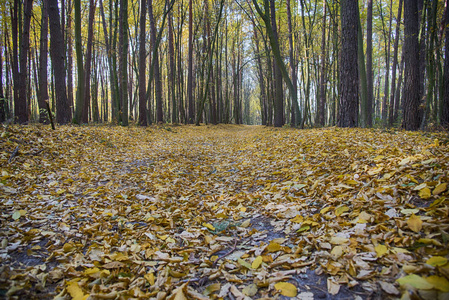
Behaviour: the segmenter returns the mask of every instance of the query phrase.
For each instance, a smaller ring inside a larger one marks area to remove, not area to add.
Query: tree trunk
[[[83,62],[82,46],[81,35],[81,0],[74,0],[74,12],[75,34],[75,48],[77,64],[78,80],[77,84],[78,84],[76,96],[76,100],[75,115],[73,121],[76,125],[81,123],[83,107],[85,91],[84,69]]]
[[[385,81],[384,92],[384,97],[382,105],[382,122],[383,126],[387,126],[388,116],[388,102],[389,96],[390,90],[389,92],[390,64],[390,54],[391,42],[392,20],[392,15],[393,0],[391,0],[390,3],[390,11],[389,26],[386,39],[387,37],[386,45],[387,43],[386,56]]]
[[[88,31],[88,35],[85,64],[84,71],[85,69],[85,90],[83,106],[82,117],[82,123],[89,123],[89,113],[91,94],[90,87],[91,75],[92,55],[93,33],[93,25],[95,14],[96,4],[96,0],[89,0],[89,16]]]
[[[128,41],[128,0],[120,0],[120,6],[119,29],[120,27],[119,36],[119,65],[120,87],[119,91],[120,93],[121,115],[121,126],[128,126]]]
[[[138,122],[140,126],[147,126],[147,109],[146,86],[146,78],[145,74],[146,70],[146,50],[145,45],[146,37],[145,30],[146,24],[147,4],[146,0],[141,0],[140,5],[141,12],[140,13],[140,22],[139,45],[139,122]]]
[[[157,35],[154,17],[153,14],[153,1],[149,0],[149,4],[148,9],[151,31],[151,43],[153,48],[152,63],[151,67],[154,73],[155,98],[156,102],[156,123],[162,123],[163,121],[162,85],[159,64],[158,45],[156,35]]]
[[[70,122],[71,116],[70,107],[67,99],[64,60],[64,46],[63,37],[60,25],[60,18],[58,4],[58,0],[48,0],[49,7],[50,33],[51,38],[50,51],[54,73],[55,90],[56,100],[56,121],[60,124],[66,124]]]
[[[373,115],[372,117],[373,107],[374,84],[373,77],[373,67],[372,58],[373,51],[372,40],[372,18],[373,4],[373,0],[368,0],[367,15],[367,33],[366,44],[367,42],[366,49],[366,64],[367,86],[366,111],[366,118],[365,122],[367,127],[372,127],[373,123],[372,124]]]
[[[288,25],[288,29],[289,33],[288,36],[290,49],[289,50],[290,63],[291,71],[291,75],[293,87],[293,93],[297,94],[297,82],[296,61],[294,58],[293,32],[292,25],[291,9],[290,4],[290,0],[287,0],[286,3],[287,9]],[[291,98],[292,100],[292,105],[291,122],[292,126],[297,127],[300,122],[301,118],[300,114],[299,105],[297,99],[294,101],[293,94]],[[324,11],[323,22],[324,27],[326,18]],[[325,7],[325,0],[324,2],[324,9]],[[323,50],[324,54],[325,56],[325,50]],[[323,113],[323,119],[324,117],[324,111]],[[325,29],[322,31],[325,32]]]
[[[67,28],[66,26],[67,34],[67,95],[70,108],[72,116],[74,114],[74,110],[75,104],[74,106],[73,87],[73,74],[72,76],[73,70],[73,46],[71,30],[72,24],[71,10],[72,10],[71,0],[68,0],[67,7],[68,7],[67,16]]]
[[[357,54],[357,41],[358,19],[358,1],[348,0],[341,0],[341,26],[342,30],[341,37],[342,41],[341,48],[341,62],[340,66],[341,78],[340,103],[338,126],[341,127],[356,127],[358,123],[358,100],[359,94],[358,90],[359,86]]]
[[[1,49],[1,41],[0,43],[0,89],[0,123],[4,122],[6,119],[6,109],[7,107],[6,102],[7,100],[3,92],[3,71],[2,73],[3,67],[3,62],[2,55],[3,51]],[[5,51],[6,49],[6,44],[5,46]],[[8,77],[8,73],[6,73],[7,75]],[[6,58],[6,53],[5,56]]]
[[[358,39],[357,37],[358,43],[358,67],[360,87],[360,110],[361,114],[359,122],[361,127],[366,127],[366,123],[367,115],[369,108],[367,104],[367,77],[365,65],[365,57],[363,47],[363,37],[361,24],[360,17],[360,12],[358,12]]]
[[[449,26],[447,26],[449,23],[449,9],[446,7],[446,25],[445,36],[446,34],[445,41],[445,50],[444,73],[444,94],[441,100],[441,117],[440,121],[441,125],[447,129],[449,129]]]
[[[168,17],[168,40],[169,46],[168,44],[169,58],[169,95],[171,96],[171,100],[169,96],[168,101],[172,102],[171,120],[173,124],[177,124],[179,120],[178,117],[178,105],[176,99],[176,75],[175,62],[174,43],[173,20],[173,14],[170,10]],[[169,0],[167,0],[165,5],[168,5]]]
[[[47,0],[43,0],[41,14],[42,14],[41,21],[40,51],[39,62],[39,87],[38,91],[39,93],[38,97],[39,117],[39,122],[41,123],[48,124],[49,120],[48,112],[47,111],[45,101],[48,100],[48,71],[47,73],[48,65],[48,10],[47,6],[48,6]]]
[[[19,74],[18,81],[18,98],[15,104],[15,117],[17,122],[21,124],[28,122],[27,101],[28,103],[27,94],[27,86],[28,68],[27,64],[28,60],[29,43],[30,31],[31,16],[32,12],[32,6],[33,0],[24,0],[24,11],[23,30],[21,36],[20,62]]]
[[[389,120],[389,125],[391,128],[396,120],[395,117],[395,109],[397,105],[396,102],[400,102],[395,96],[396,92],[396,75],[398,63],[398,50],[400,30],[400,25],[402,12],[403,0],[399,0],[399,4],[398,15],[396,22],[396,32],[394,46],[393,61],[392,72],[391,95],[390,99]]]
[[[326,21],[326,0],[323,0],[323,13],[322,32],[321,55],[321,67],[319,87],[319,101],[317,109],[317,116],[316,121],[317,125],[321,127],[325,125],[325,115],[326,93],[326,26],[327,28]]]
[[[188,49],[188,81],[187,85],[188,107],[188,119],[186,123],[193,124],[195,115],[195,106],[193,96],[193,0],[189,0],[189,26]]]
[[[404,46],[405,54],[405,76],[404,99],[404,118],[403,127],[407,130],[418,130],[420,126],[420,109],[419,109],[421,97],[420,72],[419,67],[420,67],[419,44],[418,38],[419,34],[418,11],[418,0],[405,0],[404,5],[404,18],[405,30],[404,28],[405,40]]]

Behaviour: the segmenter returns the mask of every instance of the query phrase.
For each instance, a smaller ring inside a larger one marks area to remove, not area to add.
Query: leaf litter
[[[155,126],[147,128],[98,126],[63,127],[53,132],[42,126],[7,126],[2,128],[0,147],[1,176],[0,183],[0,297],[14,299],[130,299],[247,299],[260,298],[335,299],[398,298],[447,299],[449,295],[448,242],[449,238],[448,171],[449,160],[448,137],[446,133],[397,132],[368,129],[344,129],[334,128],[303,130],[279,129],[256,126],[219,125],[215,126]]]

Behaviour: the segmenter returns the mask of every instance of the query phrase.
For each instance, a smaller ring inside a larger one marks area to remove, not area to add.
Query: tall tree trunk
[[[418,38],[419,34],[418,11],[418,0],[405,0],[404,5],[404,19],[405,27],[404,31],[405,37],[404,49],[405,53],[405,76],[404,99],[404,118],[403,127],[407,130],[418,130],[420,126],[420,104],[421,96],[420,73],[419,66],[420,68],[419,43]]]
[[[290,0],[287,0],[286,3],[287,9],[288,25],[288,29],[289,33],[288,36],[290,49],[289,50],[290,63],[291,71],[291,75],[293,87],[293,93],[297,94],[297,80],[296,61],[294,58],[293,32],[292,25],[291,9],[290,4]],[[292,107],[291,122],[292,126],[297,127],[301,120],[299,105],[297,100],[294,101],[293,99],[295,99],[292,94],[291,100],[292,99]],[[324,11],[324,21],[323,25],[325,26],[326,13]],[[324,9],[325,7],[325,0],[324,2]],[[324,28],[322,32],[325,32]],[[324,111],[323,114],[324,117]]]
[[[89,113],[91,94],[90,88],[91,74],[92,49],[93,39],[93,25],[95,14],[96,4],[96,0],[89,0],[89,12],[88,31],[87,50],[86,48],[85,65],[84,69],[85,71],[85,88],[83,108],[82,117],[82,123],[89,123]]]
[[[154,73],[155,98],[156,102],[156,123],[163,123],[163,112],[162,89],[162,85],[160,72],[159,61],[158,46],[157,39],[157,35],[154,17],[153,14],[153,1],[149,0],[148,12],[149,16],[151,33],[151,43],[153,48],[152,63],[151,67]]]
[[[0,41],[0,88],[0,123],[4,122],[6,119],[6,107],[7,109],[6,102],[7,100],[5,95],[3,92],[3,63],[2,54],[3,52],[1,48],[2,44],[1,46],[2,41]],[[6,44],[5,47],[5,53],[6,51]],[[8,76],[8,73],[6,73],[7,75],[5,76]],[[6,58],[6,53],[5,56]]]
[[[72,10],[71,0],[68,0],[67,5],[67,24],[66,28],[67,32],[67,94],[69,105],[71,108],[71,114],[74,115],[74,110],[75,104],[74,106],[73,87],[73,57],[72,55],[73,51],[72,32],[71,34],[72,22],[71,10]]]
[[[392,17],[393,0],[391,0],[390,3],[390,9],[389,26],[387,34],[387,42],[386,57],[385,82],[384,93],[384,97],[382,105],[382,122],[383,126],[387,126],[388,116],[388,101],[390,94],[389,96],[390,90],[389,92],[390,64],[390,55],[391,41],[392,21]]]
[[[389,117],[389,127],[393,126],[394,122],[396,121],[395,116],[395,109],[397,105],[396,102],[401,101],[395,97],[396,85],[396,75],[398,63],[398,50],[400,30],[400,25],[402,12],[403,0],[399,0],[398,16],[396,22],[396,32],[394,46],[393,60],[392,73],[391,94],[390,98]]]
[[[178,105],[176,99],[176,78],[175,59],[174,44],[173,21],[173,14],[170,10],[168,17],[168,40],[169,46],[168,44],[169,58],[169,95],[171,96],[171,100],[169,96],[168,101],[172,101],[171,121],[175,124],[179,122],[178,115]],[[168,0],[167,0],[165,5],[168,5]]]
[[[75,34],[75,47],[77,66],[78,77],[76,98],[76,102],[75,113],[73,121],[76,124],[80,124],[82,120],[83,105],[84,103],[85,87],[83,59],[82,49],[81,32],[81,0],[74,0],[74,12]]]
[[[365,64],[365,56],[363,48],[363,37],[361,24],[360,17],[360,12],[358,12],[358,39],[357,37],[358,43],[358,67],[360,87],[360,109],[361,115],[359,121],[359,125],[366,128],[366,117],[368,108],[367,105],[367,80]]]
[[[189,26],[188,49],[188,81],[187,85],[188,107],[188,119],[186,123],[193,124],[195,115],[195,106],[193,96],[193,0],[189,0]]]
[[[66,88],[66,83],[64,63],[65,60],[64,55],[64,47],[63,36],[60,25],[60,18],[58,4],[58,0],[48,0],[49,8],[48,12],[50,23],[50,34],[51,38],[50,51],[54,73],[55,90],[56,100],[56,121],[60,124],[66,124],[70,122],[71,116],[70,108],[67,97]]]
[[[120,87],[119,91],[120,93],[121,115],[121,126],[128,126],[128,42],[128,0],[120,0],[120,13],[119,22],[120,26],[119,37],[119,65]]]
[[[28,122],[27,101],[28,103],[27,94],[27,88],[28,66],[27,67],[29,47],[30,28],[32,9],[33,0],[24,0],[24,12],[23,29],[21,37],[20,62],[19,74],[18,87],[19,96],[15,105],[15,113],[16,121],[21,124]]]
[[[146,50],[145,45],[146,37],[145,30],[146,24],[147,4],[146,0],[141,0],[140,5],[141,12],[140,13],[140,22],[139,45],[139,121],[139,125],[143,126],[147,126],[147,109],[146,86],[146,78],[145,74],[146,70]]]
[[[447,26],[449,23],[449,9],[446,7],[446,17],[445,15],[446,20],[445,41],[445,50],[444,73],[444,94],[441,100],[441,104],[440,113],[441,117],[440,121],[441,125],[447,129],[449,129],[449,26]]]
[[[318,126],[325,126],[325,115],[326,93],[326,26],[327,28],[326,21],[326,0],[323,0],[323,13],[322,32],[321,55],[321,69],[320,73],[319,92],[319,101],[317,109],[317,117],[316,122]]]
[[[356,127],[358,123],[358,111],[359,83],[358,72],[357,49],[358,12],[358,1],[350,0],[341,0],[341,26],[342,30],[341,35],[342,40],[341,51],[341,63],[340,67],[341,77],[340,105],[338,125],[340,127]]]
[[[19,41],[19,18],[21,18],[20,14],[21,8],[21,2],[18,0],[14,0],[14,4],[11,10],[11,14],[12,40],[13,47],[12,45],[12,63],[13,85],[13,102],[18,104],[19,100]]]
[[[47,0],[42,0],[41,19],[41,28],[40,45],[39,68],[39,87],[38,91],[39,93],[38,97],[39,117],[39,122],[42,123],[47,124],[49,119],[48,113],[46,107],[45,101],[48,100],[48,71],[47,73],[48,65],[48,10],[47,6],[48,6]]]
[[[275,78],[275,89],[274,112],[274,127],[280,127],[284,125],[284,114],[283,85],[280,63],[276,60],[274,72]],[[279,43],[276,20],[274,0],[270,0],[270,13],[272,30],[273,38],[277,43]]]
[[[372,20],[373,4],[373,0],[368,0],[367,13],[367,33],[366,44],[367,42],[366,49],[366,64],[367,86],[366,109],[366,118],[365,122],[367,127],[372,127],[373,113],[373,101],[374,91],[373,70],[373,66],[372,57],[373,53],[372,36]]]

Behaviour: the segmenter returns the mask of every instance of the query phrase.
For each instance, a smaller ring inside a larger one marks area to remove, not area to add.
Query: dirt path
[[[373,299],[398,297],[401,292],[397,279],[419,270],[420,278],[430,275],[445,279],[445,264],[425,269],[425,262],[432,257],[444,258],[449,224],[444,199],[447,194],[449,152],[442,134],[400,133],[371,130],[296,130],[246,126],[213,126],[163,126],[146,128],[92,127],[63,127],[54,132],[42,127],[7,127],[1,139],[0,232],[0,297],[7,298],[81,299],[89,295],[93,298],[135,298],[224,299],[285,298],[296,293],[298,299]],[[433,284],[426,292],[445,294],[443,290]],[[18,145],[20,153],[8,163],[11,153]],[[420,293],[419,289],[412,288],[405,292]]]

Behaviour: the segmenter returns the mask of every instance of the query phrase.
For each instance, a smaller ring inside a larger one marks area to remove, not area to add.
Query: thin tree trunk
[[[390,100],[389,121],[389,125],[391,128],[396,120],[395,116],[396,114],[395,110],[397,105],[396,103],[400,100],[395,97],[396,81],[396,74],[398,62],[398,50],[400,30],[400,25],[402,12],[403,0],[399,0],[399,4],[398,15],[396,22],[396,33],[394,45],[393,61],[392,72],[391,95]]]
[[[326,21],[326,0],[323,0],[323,13],[322,32],[321,55],[321,67],[319,87],[319,101],[317,109],[317,126],[325,126],[325,114],[326,92],[326,26],[327,28]]]
[[[372,127],[373,123],[372,124],[373,116],[373,102],[374,90],[373,71],[373,67],[372,56],[373,52],[372,39],[372,18],[373,4],[373,0],[368,0],[367,15],[367,33],[366,44],[367,42],[366,51],[366,66],[367,86],[366,109],[366,118],[365,122],[367,127]]]
[[[147,126],[147,109],[146,86],[146,78],[145,74],[146,70],[146,50],[145,45],[146,37],[145,30],[146,24],[147,4],[146,0],[141,0],[140,5],[141,12],[140,13],[140,22],[139,45],[139,122],[138,122],[140,126]]]
[[[293,87],[293,93],[297,94],[297,82],[296,61],[294,55],[293,35],[292,22],[290,0],[286,1],[287,10],[288,24],[288,29],[289,33],[288,35],[290,50],[289,48],[290,63],[291,71],[291,75]],[[291,122],[292,126],[297,127],[301,120],[300,112],[298,103],[297,98],[292,95],[291,100],[292,98],[292,107]],[[323,25],[325,26],[326,13],[324,11],[324,21]],[[323,28],[323,32],[325,31]],[[324,111],[323,116],[324,118]],[[325,3],[324,6],[325,9]]]
[[[389,86],[390,70],[390,54],[391,42],[392,20],[392,15],[393,0],[391,0],[390,3],[390,11],[389,26],[387,34],[387,40],[386,59],[385,78],[384,97],[382,105],[382,122],[383,126],[387,126],[388,116],[388,100],[390,95],[388,94],[390,93],[389,89],[390,85]]]
[[[188,107],[188,123],[193,125],[195,113],[195,106],[193,96],[193,0],[189,0],[189,26],[188,49],[188,81],[187,85]]]
[[[77,64],[78,79],[77,86],[76,102],[75,115],[73,121],[76,124],[80,124],[82,120],[83,105],[84,103],[85,87],[83,59],[82,49],[81,32],[81,0],[74,0],[74,12],[75,34],[75,48]]]
[[[129,43],[128,38],[128,0],[120,0],[120,6],[119,29],[120,27],[119,36],[119,65],[120,87],[119,91],[120,93],[121,115],[121,126],[128,126],[128,47]]]
[[[170,10],[168,17],[168,40],[169,46],[168,44],[169,58],[169,95],[172,96],[168,98],[168,101],[171,101],[172,105],[171,106],[172,109],[171,114],[171,119],[172,123],[177,124],[179,120],[178,117],[178,105],[176,99],[176,76],[175,61],[174,44],[173,21],[173,14]],[[168,0],[167,0],[166,5],[168,5]]]
[[[73,46],[71,30],[72,26],[72,20],[71,11],[72,9],[71,0],[68,0],[67,5],[68,10],[67,11],[67,28],[66,26],[67,34],[67,95],[72,116],[74,114],[74,110],[75,104],[74,106],[73,87],[73,74],[72,76],[73,68],[73,59],[72,55],[73,51]]]
[[[49,118],[45,102],[48,98],[48,71],[47,73],[48,65],[48,10],[47,6],[48,6],[47,0],[43,0],[41,14],[42,14],[41,21],[40,51],[39,62],[39,90],[38,100],[39,114],[39,122],[41,123],[48,124]]]
[[[85,65],[84,69],[85,71],[85,89],[82,116],[82,123],[89,123],[89,115],[91,95],[90,81],[91,81],[92,50],[93,38],[93,25],[95,14],[96,4],[96,0],[89,0],[89,12],[88,31],[87,50],[86,48]]]
[[[447,26],[449,23],[449,9],[446,7],[446,12],[445,19],[446,17],[445,44],[445,50],[444,73],[444,94],[441,100],[441,117],[440,122],[443,127],[449,129],[449,26]]]
[[[50,34],[51,38],[50,51],[54,73],[54,79],[56,102],[56,121],[60,124],[66,124],[70,122],[71,118],[71,114],[66,91],[66,83],[64,63],[65,60],[64,55],[63,36],[60,25],[60,20],[58,4],[58,0],[48,0],[49,8],[48,12],[50,23]]]
[[[28,60],[29,42],[32,5],[33,0],[24,0],[24,11],[23,30],[21,36],[20,63],[18,82],[18,88],[19,96],[15,105],[15,113],[16,121],[21,124],[28,122],[29,119],[27,109],[27,105],[28,101],[27,96],[27,86],[28,68],[27,64]]]

